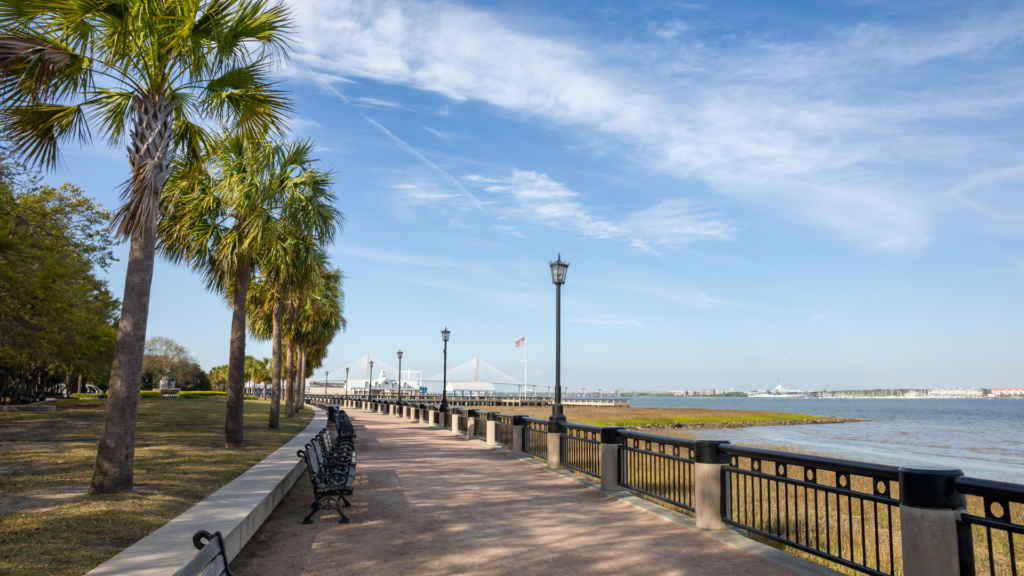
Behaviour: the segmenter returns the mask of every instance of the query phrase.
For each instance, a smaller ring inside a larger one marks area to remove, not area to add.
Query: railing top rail
[[[501,418],[514,418],[517,416],[516,415],[497,412],[496,411],[495,416]]]
[[[957,491],[963,494],[985,497],[992,497],[1022,503],[1024,503],[1024,485],[1010,483],[963,476],[955,479],[955,487]]]
[[[548,424],[551,420],[541,418],[525,417],[523,419],[525,422],[541,424]]]
[[[596,426],[566,422],[561,424],[566,428],[582,430],[594,432],[601,432],[602,427]]]
[[[819,469],[824,469],[832,471],[887,480],[899,480],[899,467],[894,466],[793,453],[781,451],[728,444],[722,444],[717,447],[721,452],[733,456],[754,458]]]
[[[692,439],[633,431],[624,429],[618,431],[618,435],[624,438],[640,440],[681,447],[696,448],[696,441]]]

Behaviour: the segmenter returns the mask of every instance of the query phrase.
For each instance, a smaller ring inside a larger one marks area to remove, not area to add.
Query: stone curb
[[[132,574],[136,576],[172,576],[198,553],[192,543],[192,535],[198,530],[222,533],[229,562],[235,557],[289,491],[305,469],[304,463],[295,454],[327,425],[326,412],[309,404],[314,411],[314,417],[306,428],[269,456],[191,508],[107,561],[86,574],[93,576]]]

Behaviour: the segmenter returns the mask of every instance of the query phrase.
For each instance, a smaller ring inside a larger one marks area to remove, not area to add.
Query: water
[[[769,410],[826,416],[863,418],[868,421],[855,423],[692,430],[698,436],[747,443],[796,445],[819,450],[841,458],[895,465],[934,465],[960,468],[969,476],[1024,484],[1024,400],[943,400],[692,398],[675,398],[630,398],[630,405],[636,407]]]

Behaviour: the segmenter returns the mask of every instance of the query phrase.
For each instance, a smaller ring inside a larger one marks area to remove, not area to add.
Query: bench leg
[[[312,524],[313,522],[311,518],[316,512],[320,510],[320,507],[318,506],[318,502],[314,502],[311,506],[312,510],[304,519],[302,523],[304,524]]]
[[[341,495],[341,499],[342,499],[344,503],[344,507],[351,507],[351,503],[346,499],[344,495]]]
[[[349,520],[339,508],[338,510],[340,517],[339,523],[344,524],[348,524]]]

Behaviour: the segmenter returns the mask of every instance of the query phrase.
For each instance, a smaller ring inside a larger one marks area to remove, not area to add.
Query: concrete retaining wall
[[[198,530],[222,533],[229,560],[234,558],[284,497],[304,471],[305,466],[295,453],[327,425],[326,413],[312,406],[316,415],[306,429],[265,459],[190,509],[88,573],[97,576],[132,574],[138,576],[171,576],[198,553],[192,543],[192,535]]]

